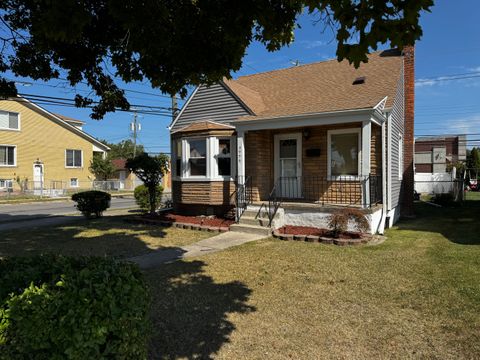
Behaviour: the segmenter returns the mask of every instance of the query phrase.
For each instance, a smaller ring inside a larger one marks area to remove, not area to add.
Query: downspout
[[[386,218],[387,218],[387,203],[388,199],[386,182],[387,184],[387,172],[386,155],[385,157],[386,149],[386,125],[389,118],[389,113],[385,113],[386,118],[384,122],[382,122],[381,130],[382,146],[381,145],[382,153],[382,159],[381,157],[382,163],[382,215],[381,220],[379,226],[378,233],[384,234]]]

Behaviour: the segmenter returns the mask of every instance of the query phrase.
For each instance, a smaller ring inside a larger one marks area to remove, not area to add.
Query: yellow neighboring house
[[[0,100],[0,192],[10,187],[15,191],[20,189],[19,180],[25,184],[28,190],[38,188],[53,189],[51,188],[74,189],[90,187],[95,177],[89,170],[90,162],[95,152],[104,157],[109,148],[82,130],[83,122],[53,113],[23,98],[19,97],[14,99]]]

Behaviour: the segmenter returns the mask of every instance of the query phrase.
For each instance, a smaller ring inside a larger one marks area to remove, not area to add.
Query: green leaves
[[[41,256],[30,258],[13,258],[0,261],[0,359],[100,359],[109,358],[146,359],[149,324],[147,315],[149,299],[141,273],[135,265],[104,258],[69,258],[61,256]]]
[[[256,39],[270,51],[275,51],[292,42],[298,17],[306,7],[312,17],[320,15],[319,34],[328,26],[337,33],[337,59],[345,59],[357,66],[367,59],[368,52],[376,49],[379,43],[401,48],[414,43],[423,34],[418,20],[422,11],[428,11],[433,4],[433,0],[320,0],[169,1],[165,0],[127,1],[97,0],[59,1],[6,0],[0,3],[2,34],[8,35],[3,41],[7,53],[13,54],[7,59],[0,58],[0,72],[11,71],[16,75],[46,80],[59,77],[59,72],[64,72],[71,86],[85,81],[93,91],[93,96],[76,98],[76,106],[89,106],[95,96],[100,102],[93,107],[92,118],[99,119],[118,108],[127,110],[130,106],[123,92],[115,83],[114,78],[119,78],[126,82],[146,80],[163,93],[187,95],[187,86],[216,83],[240,68],[247,48]],[[13,89],[0,84],[0,96],[13,96]]]
[[[104,211],[110,207],[111,195],[105,192],[94,190],[90,190],[92,191],[87,191],[76,193],[72,195],[72,200],[77,203],[76,208],[87,218],[91,218],[92,216],[101,217]]]

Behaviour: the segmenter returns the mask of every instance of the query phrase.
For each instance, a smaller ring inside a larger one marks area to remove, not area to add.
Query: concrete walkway
[[[181,247],[162,250],[152,253],[127,259],[130,261],[138,264],[140,268],[144,269],[156,267],[162,264],[178,260],[184,258],[200,256],[220,251],[249,242],[261,239],[265,237],[264,235],[251,234],[239,232],[229,231],[197,242],[193,244]]]

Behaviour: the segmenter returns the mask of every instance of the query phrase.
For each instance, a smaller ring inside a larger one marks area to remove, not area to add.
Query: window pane
[[[9,113],[4,111],[0,111],[0,128],[9,128]]]
[[[296,158],[297,154],[296,155],[297,149],[297,141],[294,139],[289,139],[287,140],[280,140],[280,158]]]
[[[4,146],[0,146],[0,165],[6,165],[7,163],[7,148]]]
[[[219,142],[219,155],[224,156],[229,156],[231,152],[230,144],[230,140],[228,139],[220,139]]]
[[[196,159],[189,159],[190,171],[190,175],[193,176],[206,176],[206,158],[198,158]]]
[[[74,166],[73,157],[73,150],[67,150],[66,153],[66,166]]]
[[[175,155],[176,161],[175,166],[176,168],[175,173],[176,171],[176,176],[181,176],[182,174],[182,144],[181,140],[177,140],[176,142],[175,151]]]
[[[205,138],[200,140],[189,140],[190,148],[190,157],[193,158],[206,157],[206,142]]]
[[[350,133],[348,134],[339,134],[331,135],[331,147],[330,151],[331,157],[331,175],[358,175],[358,133]]]
[[[230,176],[231,174],[231,158],[227,157],[219,157],[218,160],[218,174],[222,176]]]
[[[10,165],[15,165],[14,160],[15,162],[14,154],[15,148],[13,147],[7,147],[7,164]]]
[[[82,154],[81,150],[75,150],[74,153],[74,166],[79,167],[81,167],[82,163]]]
[[[18,129],[18,114],[16,113],[9,113],[9,128],[12,129]]]

